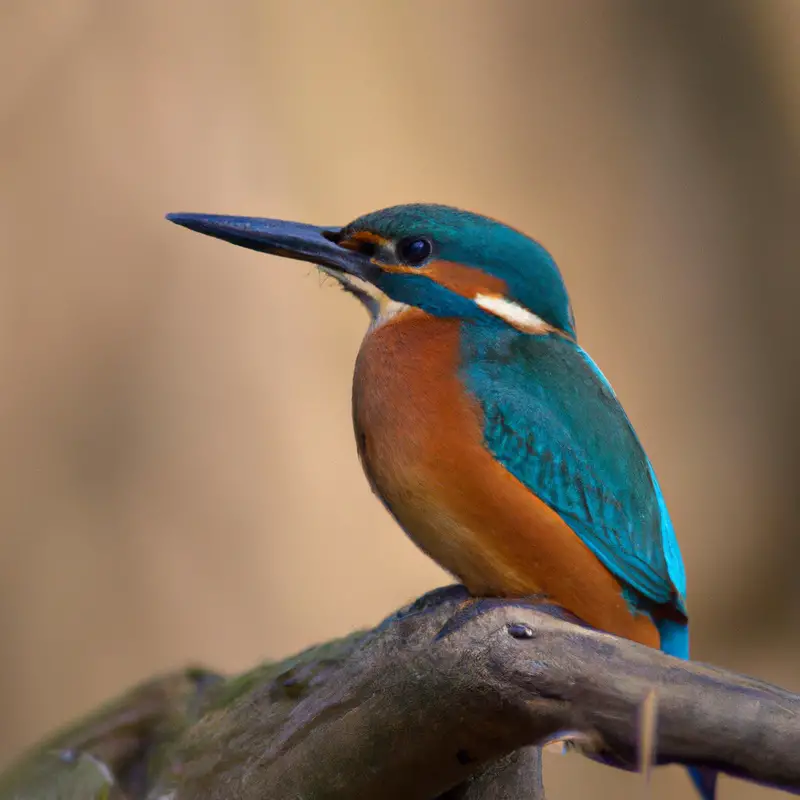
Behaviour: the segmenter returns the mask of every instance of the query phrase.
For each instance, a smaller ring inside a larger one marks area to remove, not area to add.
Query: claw
[[[585,623],[570,612],[548,599],[546,595],[538,594],[520,598],[476,597],[468,598],[462,602],[454,613],[436,635],[435,641],[443,639],[457,631],[470,621],[498,607],[509,607],[532,608],[547,614],[555,618],[574,623],[586,627]]]

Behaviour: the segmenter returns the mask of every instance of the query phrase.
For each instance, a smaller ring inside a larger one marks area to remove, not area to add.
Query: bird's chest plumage
[[[460,375],[462,369],[461,322],[435,317],[409,309],[367,335],[357,358],[353,392],[354,425],[362,464],[374,490],[416,544],[477,594],[524,595],[542,591],[541,573],[547,570],[547,547],[538,546],[558,519],[492,457],[484,442],[484,415],[478,402],[467,391]]]
[[[462,379],[461,323],[408,309],[367,335],[356,362],[353,391],[353,416],[359,452],[368,479],[377,494],[413,541],[437,562],[460,579],[475,595],[522,596],[543,592],[596,627],[652,645],[658,641],[651,623],[644,617],[633,618],[622,596],[620,584],[549,504],[543,502],[493,456],[484,442],[484,415],[481,405],[467,390]]]
[[[456,520],[459,489],[459,462],[466,451],[480,447],[480,411],[466,394],[458,377],[459,361],[459,322],[433,317],[411,308],[367,334],[358,356],[353,385],[353,418],[360,458],[373,489],[417,545],[450,571],[462,576],[469,572],[476,548],[470,532]],[[461,461],[461,470],[469,468]]]
[[[414,483],[421,472],[425,472],[435,456],[446,405],[458,401],[455,371],[458,365],[458,328],[452,321],[433,318],[412,309],[368,334],[363,343],[356,364],[353,389],[353,411],[360,455],[364,459],[371,478]]]

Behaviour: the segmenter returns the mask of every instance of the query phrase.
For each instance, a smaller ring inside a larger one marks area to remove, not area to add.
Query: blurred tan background
[[[197,661],[231,671],[376,621],[404,601],[449,579],[411,546],[371,495],[359,469],[350,426],[349,378],[367,318],[356,304],[306,267],[224,245],[166,224],[163,213],[182,210],[258,214],[336,225],[377,207],[419,199],[457,204],[502,218],[544,241],[560,262],[573,295],[580,335],[617,389],[655,463],[680,536],[688,569],[695,655],[800,690],[800,537],[797,526],[799,245],[800,5],[796,0],[498,0],[332,1],[215,0],[4,0],[0,10],[0,762],[53,727],[153,672]],[[641,797],[642,781],[571,757],[550,759],[546,776],[551,798]],[[653,797],[689,796],[689,784],[677,768],[657,772]],[[723,798],[766,798],[768,791],[725,780]]]

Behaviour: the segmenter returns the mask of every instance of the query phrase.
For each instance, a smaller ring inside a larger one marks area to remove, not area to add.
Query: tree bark
[[[195,670],[147,684],[38,748],[0,781],[0,798],[41,798],[41,764],[58,762],[60,787],[66,771],[102,763],[117,797],[182,800],[260,800],[301,797],[305,800],[414,800],[502,800],[542,798],[540,746],[566,735],[584,755],[620,768],[637,770],[644,741],[655,764],[679,763],[711,767],[739,777],[791,790],[800,788],[800,697],[762,682],[699,663],[684,663],[654,650],[577,625],[548,606],[493,600],[469,601],[463,587],[448,587],[426,595],[372,629],[321,645],[279,663],[265,665],[230,679]],[[657,724],[651,733],[640,730],[643,703],[655,693]],[[82,795],[59,792],[46,795],[55,800]],[[28,788],[35,773],[37,793]]]

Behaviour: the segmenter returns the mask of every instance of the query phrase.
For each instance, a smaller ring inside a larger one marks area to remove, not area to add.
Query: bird
[[[361,302],[369,314],[369,325],[355,361],[352,395],[353,425],[360,459],[371,488],[413,542],[477,597],[523,598],[541,595],[592,627],[688,660],[689,638],[685,569],[676,536],[654,468],[610,383],[578,341],[572,306],[560,268],[542,244],[515,228],[490,217],[445,205],[413,202],[368,213],[339,228],[265,218],[189,213],[168,214],[167,219],[181,226],[256,251],[311,262]],[[703,800],[715,798],[716,772],[692,766],[689,772]]]

